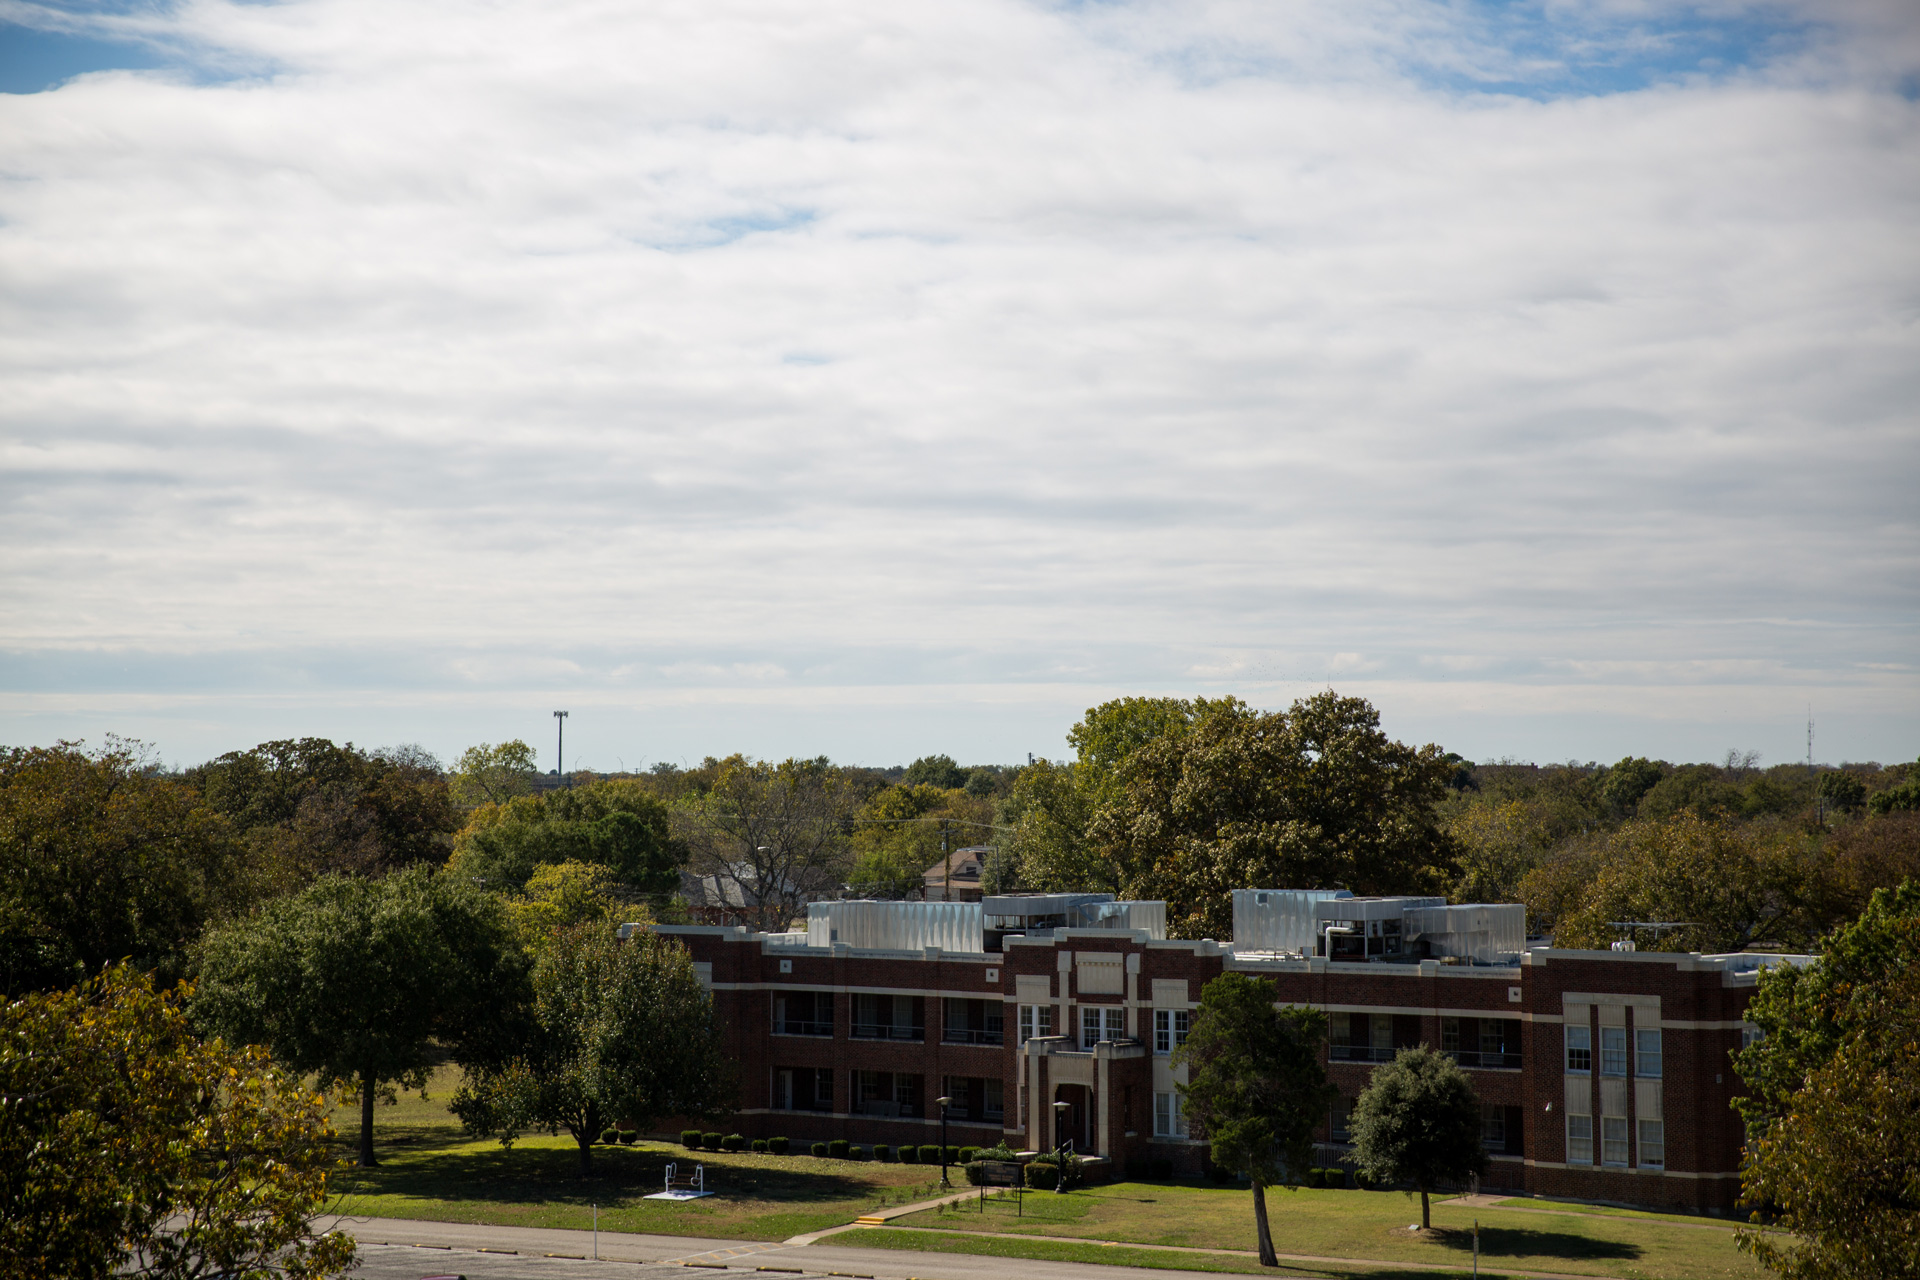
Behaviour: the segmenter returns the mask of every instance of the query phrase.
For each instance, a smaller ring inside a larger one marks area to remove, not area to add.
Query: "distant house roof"
[[[991,853],[991,846],[976,846],[961,849],[949,854],[947,858],[923,872],[923,882],[929,886],[940,886],[950,883],[956,887],[977,887],[980,881],[982,865],[987,854]]]

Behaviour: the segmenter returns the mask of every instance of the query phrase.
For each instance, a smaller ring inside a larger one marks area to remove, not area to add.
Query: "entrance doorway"
[[[1068,1103],[1066,1111],[1056,1111],[1054,1142],[1056,1146],[1064,1140],[1072,1142],[1075,1152],[1083,1155],[1092,1154],[1091,1130],[1092,1114],[1092,1090],[1085,1085],[1063,1084],[1056,1087],[1056,1101]]]

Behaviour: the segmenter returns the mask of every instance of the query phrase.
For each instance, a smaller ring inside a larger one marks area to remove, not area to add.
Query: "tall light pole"
[[[940,1108],[941,1130],[941,1189],[950,1189],[948,1169],[948,1133],[947,1129],[948,1109],[952,1099],[944,1095],[936,1100]]]
[[[564,723],[570,712],[563,710],[557,710],[552,713],[556,719],[558,735],[557,739],[556,778],[564,775]]]

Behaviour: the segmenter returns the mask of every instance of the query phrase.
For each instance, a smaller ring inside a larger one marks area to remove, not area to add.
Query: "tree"
[[[1460,873],[1451,886],[1450,898],[1458,902],[1517,902],[1519,889],[1526,875],[1537,865],[1552,842],[1550,831],[1533,808],[1519,801],[1482,801],[1461,799],[1449,802],[1445,827],[1460,846]]]
[[[619,1121],[645,1128],[662,1116],[704,1116],[729,1107],[735,1092],[711,1001],[682,946],[643,929],[622,942],[607,925],[581,924],[557,930],[542,950],[533,971],[533,1024],[514,1057],[500,1064],[470,1069],[451,1106],[472,1132],[510,1144],[522,1128],[565,1129],[578,1144],[581,1177],[592,1173],[591,1147],[608,1123]]]
[[[1006,864],[993,867],[996,890],[1006,892],[1017,886],[1044,891],[1111,891],[1119,887],[1111,864],[1094,851],[1087,842],[1087,827],[1093,813],[1090,796],[1076,783],[1077,766],[1065,766],[1042,760],[1019,771],[1001,815],[1013,827]]]
[[[1420,1192],[1422,1229],[1430,1228],[1429,1192],[1440,1182],[1460,1182],[1485,1171],[1488,1161],[1481,1138],[1481,1106],[1469,1078],[1449,1056],[1425,1045],[1397,1052],[1394,1061],[1376,1068],[1355,1105],[1351,1122],[1354,1150],[1347,1159],[1378,1180],[1392,1182],[1411,1181]]]
[[[1620,814],[1632,816],[1643,797],[1666,775],[1667,768],[1664,764],[1641,757],[1626,757],[1605,771],[1599,785],[1600,792],[1609,804]]]
[[[484,804],[503,804],[517,796],[533,793],[537,762],[535,752],[527,743],[517,739],[495,744],[483,743],[466,749],[456,760],[450,782],[451,794],[456,804],[469,808]]]
[[[208,806],[228,817],[261,856],[277,862],[299,880],[329,872],[380,874],[405,865],[444,863],[459,823],[447,785],[432,757],[416,747],[370,753],[319,738],[269,741],[245,752],[231,752],[187,771],[185,778],[203,791]]]
[[[291,1070],[318,1075],[323,1088],[352,1083],[362,1100],[359,1164],[374,1166],[373,1122],[375,1100],[395,1087],[423,1088],[435,1039],[452,1047],[457,1061],[485,1056],[523,999],[524,963],[509,934],[499,902],[460,878],[415,868],[376,881],[332,875],[209,934],[201,949],[202,979],[194,1001],[194,1015],[205,1026],[235,1042],[264,1044]]]
[[[193,788],[161,775],[143,757],[139,743],[113,739],[91,754],[78,743],[0,751],[0,980],[8,993],[68,986],[124,957],[171,980],[187,972],[189,947],[208,921],[243,907],[261,890],[264,874],[219,815],[207,809]]]
[[[1278,888],[1345,887],[1362,894],[1431,892],[1443,889],[1457,872],[1457,847],[1440,823],[1437,806],[1447,795],[1452,770],[1437,746],[1410,747],[1387,738],[1370,703],[1328,692],[1296,702],[1287,713],[1261,713],[1238,703],[1214,703],[1186,735],[1160,737],[1130,754],[1117,772],[1118,797],[1095,812],[1088,841],[1112,866],[1124,897],[1166,900],[1170,933],[1186,937],[1227,937],[1231,928],[1231,890],[1252,885]]]
[[[505,904],[513,933],[525,951],[535,954],[557,931],[577,924],[607,922],[618,915],[627,920],[647,913],[623,909],[616,895],[617,886],[610,871],[600,864],[573,861],[539,867],[530,878],[523,895],[506,900]]]
[[[1746,1123],[1750,1142],[1765,1134],[1791,1107],[1808,1080],[1832,1061],[1842,1044],[1876,1020],[1892,980],[1920,965],[1920,881],[1907,881],[1894,890],[1876,890],[1860,918],[1834,931],[1813,965],[1779,965],[1764,971],[1743,1016],[1760,1031],[1760,1038],[1742,1049],[1733,1062],[1749,1092],[1733,1101]]]
[[[1788,1280],[1863,1280],[1920,1275],[1920,1070],[1920,967],[1908,963],[1865,992],[1831,1057],[1810,1071],[1769,1126],[1749,1142],[1742,1174],[1743,1201],[1769,1209],[1781,1232],[1742,1232],[1738,1243],[1765,1265]]]
[[[1861,821],[1843,822],[1826,841],[1825,850],[1842,911],[1856,916],[1865,909],[1875,890],[1895,888],[1906,879],[1920,880],[1920,812],[1895,812]]]
[[[1216,708],[1231,710],[1245,707],[1235,698],[1217,700],[1141,697],[1124,697],[1090,708],[1068,733],[1068,743],[1076,749],[1079,782],[1095,806],[1113,798],[1119,769],[1133,754],[1149,744],[1184,737],[1198,720]]]
[[[848,828],[857,804],[856,792],[845,775],[822,758],[810,760],[789,759],[777,764],[735,756],[726,761],[708,793],[683,799],[674,811],[676,828],[693,852],[692,870],[712,877],[738,900],[755,929],[782,930],[803,910],[808,899],[839,884],[850,867]]]
[[[1879,816],[1892,813],[1920,811],[1920,772],[1913,772],[1915,766],[1904,766],[1909,771],[1904,778],[1888,788],[1876,792],[1867,798],[1867,806],[1870,812]]]
[[[1336,1094],[1328,1083],[1320,1054],[1327,1030],[1324,1012],[1293,1006],[1277,1008],[1271,984],[1245,974],[1227,973],[1207,983],[1186,1043],[1177,1050],[1173,1061],[1190,1066],[1190,1083],[1180,1087],[1189,1121],[1209,1140],[1213,1163],[1246,1176],[1252,1186],[1260,1259],[1264,1266],[1278,1266],[1268,1219],[1265,1188],[1278,1185],[1291,1186],[1311,1161],[1313,1132]]]
[[[1684,809],[1668,819],[1631,822],[1612,835],[1563,848],[1523,880],[1520,891],[1532,917],[1552,928],[1557,946],[1603,950],[1621,935],[1611,921],[1662,921],[1685,925],[1638,941],[1643,947],[1671,951],[1734,952],[1762,943],[1800,945],[1818,931],[1819,867],[1804,836],[1791,831],[1740,824],[1724,814],[1708,820]]]
[[[917,758],[905,771],[902,781],[905,786],[931,786],[943,792],[963,787],[968,779],[967,771],[961,769],[950,756],[941,754]]]
[[[1836,810],[1843,812],[1851,812],[1863,807],[1866,797],[1866,787],[1863,781],[1853,774],[1842,770],[1834,770],[1820,774],[1815,790],[1817,797]]]
[[[502,805],[484,805],[474,811],[457,839],[453,864],[460,874],[499,891],[523,888],[539,867],[572,861],[597,863],[607,867],[613,878],[638,894],[660,899],[678,889],[680,873],[689,857],[687,846],[672,833],[669,808],[645,788],[626,780],[610,780],[540,796],[515,797]]]
[[[15,1000],[0,1015],[0,1278],[31,1280],[51,1276],[104,1280],[110,1277],[282,1276],[302,1280],[342,1275],[355,1264],[353,1239],[313,1229],[335,1160],[326,1101],[274,1066],[263,1051],[198,1041],[183,1010],[187,987],[156,992],[150,978],[118,964],[73,989]]]

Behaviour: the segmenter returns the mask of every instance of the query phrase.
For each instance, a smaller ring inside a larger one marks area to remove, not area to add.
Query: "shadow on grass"
[[[443,1141],[443,1129],[421,1134],[417,1144],[390,1141],[381,1164],[371,1169],[352,1168],[337,1175],[339,1189],[349,1194],[401,1196],[425,1200],[472,1201],[510,1205],[534,1203],[601,1206],[649,1195],[662,1189],[666,1164],[677,1162],[684,1167],[701,1161],[696,1155],[653,1148],[593,1148],[593,1175],[581,1177],[577,1148],[523,1146],[452,1149],[473,1142],[460,1134]],[[814,1169],[734,1164],[708,1167],[709,1186],[731,1198],[803,1205],[872,1198],[875,1188],[864,1179]]]
[[[1598,1239],[1574,1233],[1524,1228],[1482,1227],[1480,1231],[1480,1257],[1544,1257],[1588,1261],[1640,1259],[1645,1252],[1640,1246],[1624,1242]],[[1445,1228],[1422,1233],[1422,1238],[1458,1251],[1471,1253],[1474,1233],[1469,1229]]]

